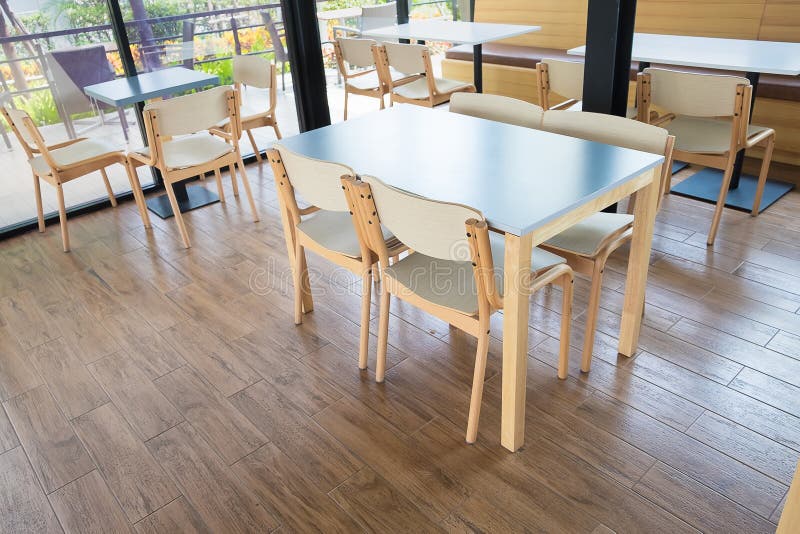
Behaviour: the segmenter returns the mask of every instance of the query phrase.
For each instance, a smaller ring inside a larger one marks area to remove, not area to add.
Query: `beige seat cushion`
[[[428,99],[430,96],[428,88],[428,82],[426,78],[421,78],[407,84],[394,88],[393,92],[399,96],[410,99]],[[459,81],[440,78],[435,78],[435,84],[438,92],[443,94],[450,93],[469,87],[470,84]]]
[[[120,152],[120,148],[113,143],[100,139],[90,138],[49,152],[58,167],[61,168],[93,158],[116,152]],[[29,163],[38,174],[43,175],[51,174],[51,170],[42,155],[32,157]]]
[[[548,240],[545,244],[584,256],[592,256],[596,254],[601,244],[608,236],[619,233],[632,226],[634,220],[633,215],[601,212],[590,216]]]
[[[220,138],[206,133],[199,133],[173,139],[164,143],[164,161],[169,169],[181,169],[203,164],[214,160],[233,151],[233,147]],[[150,147],[143,147],[134,151],[149,157]]]
[[[366,90],[377,89],[380,84],[378,76],[376,72],[371,72],[371,73],[348,79],[346,83],[349,86],[356,89]],[[391,80],[396,81],[407,76],[393,69],[390,69]]]
[[[361,251],[357,235],[353,225],[352,216],[347,212],[341,212],[325,210],[319,210],[298,223],[297,228],[314,241],[327,249],[332,250],[346,256],[357,259],[361,257]],[[392,233],[382,227],[384,238],[388,241],[392,239]]]
[[[731,121],[723,119],[703,118],[684,116],[678,116],[664,126],[670,134],[676,136],[675,149],[688,152],[708,154],[723,154],[729,151],[731,135]],[[750,125],[748,129],[748,138],[769,128],[760,126]]]
[[[463,262],[437,259],[418,253],[413,253],[390,267],[384,268],[384,274],[397,281],[417,295],[435,304],[455,310],[466,315],[474,315],[478,313],[477,289],[471,262]],[[502,295],[503,283],[504,251],[504,236],[491,232],[490,239],[495,270],[495,278],[498,289]],[[536,247],[532,254],[532,272],[537,273],[566,261],[561,257]]]

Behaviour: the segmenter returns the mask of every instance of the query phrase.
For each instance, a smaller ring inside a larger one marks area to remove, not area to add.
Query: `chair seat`
[[[181,169],[203,164],[212,161],[232,152],[234,148],[219,137],[204,133],[200,133],[174,139],[163,143],[165,163],[168,169]],[[149,158],[150,150],[149,146],[133,150]]]
[[[597,253],[601,245],[608,237],[616,234],[620,235],[628,228],[632,227],[634,215],[600,212],[590,216],[560,233],[546,242],[547,245],[566,251],[589,257]]]
[[[411,82],[394,88],[393,92],[399,96],[410,99],[419,100],[428,99],[430,95],[428,87],[428,82],[426,78],[421,78]],[[471,84],[455,80],[451,80],[442,78],[435,78],[434,80],[438,93],[443,94],[451,93],[469,87]]]
[[[340,212],[325,210],[319,210],[301,221],[296,227],[314,241],[327,249],[334,251],[351,258],[357,259],[361,258],[361,251],[357,234],[353,225],[352,216],[347,212]],[[393,239],[392,233],[382,227],[384,238],[388,241]]]
[[[723,119],[703,118],[684,116],[680,115],[664,126],[670,134],[676,136],[675,149],[687,152],[709,154],[724,154],[729,151],[731,135],[731,121]],[[754,135],[769,129],[761,126],[751,125],[748,128],[748,138]]]
[[[94,158],[121,152],[119,147],[112,143],[101,139],[89,138],[61,148],[49,151],[58,168],[61,168],[88,160]],[[52,171],[42,155],[33,157],[28,161],[36,173],[40,175],[49,175]]]
[[[471,262],[467,262],[437,259],[415,252],[393,265],[384,269],[384,274],[395,280],[420,297],[433,303],[472,316],[478,313],[477,289]],[[504,236],[491,232],[490,237],[497,287],[501,294],[503,289]],[[532,255],[532,273],[537,274],[548,268],[566,262],[562,257],[539,248],[534,248]]]

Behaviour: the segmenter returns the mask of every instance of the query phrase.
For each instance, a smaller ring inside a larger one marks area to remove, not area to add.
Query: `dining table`
[[[84,92],[92,98],[115,107],[121,107],[133,104],[143,108],[144,102],[192,90],[219,85],[219,79],[216,75],[197,70],[188,69],[183,67],[170,67],[129,77],[125,77],[85,87]],[[218,195],[201,186],[187,187],[185,182],[178,182],[172,185],[181,213],[220,201]],[[147,208],[163,219],[174,216],[168,197],[165,194],[146,199]],[[146,137],[143,143],[147,144]]]
[[[744,73],[753,88],[750,114],[752,118],[760,75],[765,74],[792,76],[800,76],[800,43],[695,36],[634,33],[631,60],[639,62],[639,71],[652,65],[699,68],[717,71],[721,74]],[[722,171],[711,168],[705,168],[673,186],[670,192],[715,204],[718,199],[723,177]],[[752,210],[758,183],[757,177],[743,174],[745,150],[741,149],[737,155],[725,206],[748,212]],[[770,179],[766,181],[759,211],[763,211],[794,188],[794,184]],[[569,55],[586,56],[586,45],[567,50]]]
[[[636,193],[632,242],[630,248],[618,348],[620,354],[631,357],[636,352],[641,322],[655,216],[660,187],[658,175],[663,156],[449,112],[397,104],[391,108],[283,139],[281,146],[300,155],[347,165],[358,173],[376,176],[391,185],[424,197],[471,206],[481,211],[492,229],[505,234],[504,281],[501,444],[512,452],[522,447],[524,439],[530,296],[523,283],[531,277],[531,249],[581,220],[629,196]]]
[[[362,37],[367,37],[375,39],[398,40],[437,41],[458,44],[473,45],[473,82],[478,93],[483,92],[482,55],[482,44],[540,31],[541,26],[510,24],[474,22],[428,19],[426,20],[413,20],[407,23],[388,26],[366,30],[362,31]]]

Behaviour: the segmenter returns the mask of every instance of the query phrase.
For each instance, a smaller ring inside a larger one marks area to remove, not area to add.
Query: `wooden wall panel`
[[[640,0],[637,5],[636,31],[646,33],[671,34],[722,37],[748,39],[757,39],[766,0],[704,0],[700,1],[674,0]]]
[[[542,27],[542,31],[502,41],[508,44],[566,49],[581,45],[585,39],[585,35],[588,0],[476,0],[475,20],[481,22],[499,22],[538,25]]]
[[[800,42],[800,2],[797,0],[766,0],[765,6],[759,32],[758,39],[762,40],[779,41]]]

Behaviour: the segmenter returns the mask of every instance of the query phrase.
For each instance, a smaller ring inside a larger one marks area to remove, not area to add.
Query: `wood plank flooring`
[[[578,371],[589,282],[577,279],[569,379],[557,381],[559,290],[543,290],[531,301],[526,446],[514,455],[499,447],[501,320],[494,317],[478,444],[463,444],[476,341],[403,303],[393,303],[386,384],[374,383],[375,336],[370,343],[370,370],[357,370],[359,283],[310,253],[316,310],[297,328],[292,317],[291,281],[271,173],[267,167],[247,167],[262,218],[256,225],[226,178],[227,202],[185,214],[194,248],[183,250],[174,221],[152,217],[153,230],[143,230],[133,203],[70,219],[74,252],[62,254],[57,227],[0,241],[0,532],[387,532],[767,532],[774,531],[800,451],[800,192],[790,194],[757,218],[726,210],[715,248],[704,246],[713,207],[678,197],[667,197],[657,223],[640,350],[632,360],[616,356],[616,341],[624,292],[625,250],[608,261],[592,372]]]

